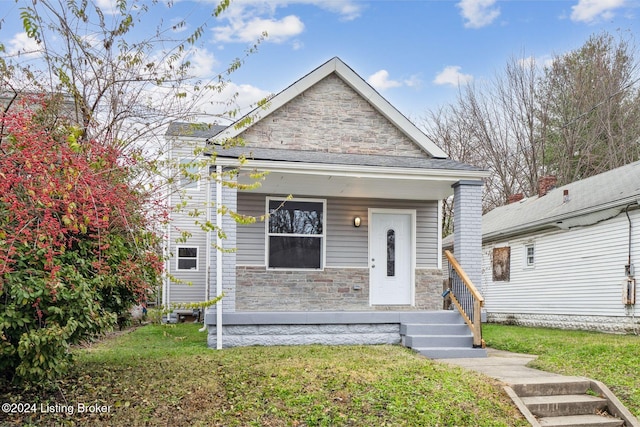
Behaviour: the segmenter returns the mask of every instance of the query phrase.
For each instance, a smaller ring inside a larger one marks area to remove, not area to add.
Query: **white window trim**
[[[200,191],[200,183],[201,179],[195,182],[196,185],[192,187],[188,187],[188,185],[183,185],[183,180],[187,179],[182,175],[181,168],[182,164],[185,163],[197,162],[199,160],[194,158],[183,157],[178,160],[180,165],[178,172],[178,185],[179,189],[188,192],[196,192]],[[202,172],[201,168],[196,168],[198,169],[193,172],[198,174],[202,179]]]
[[[304,202],[308,202],[323,203],[323,214],[322,235],[294,234],[287,234],[287,236],[296,237],[315,237],[321,239],[321,253],[320,268],[291,268],[269,267],[269,255],[270,251],[269,240],[270,235],[269,230],[269,217],[265,222],[265,266],[267,270],[280,271],[324,271],[326,260],[326,247],[327,201],[326,199],[304,198],[293,198],[289,199],[285,197],[267,196],[265,203],[266,205],[265,212],[269,212],[269,207],[270,201],[287,202],[285,201]]]
[[[536,260],[536,255],[535,244],[533,243],[528,243],[524,244],[524,268],[527,269],[531,269],[535,268]],[[533,263],[529,264],[529,261],[528,248],[533,248]]]
[[[185,272],[198,272],[200,263],[199,262],[200,253],[199,246],[185,245],[176,246],[176,263],[175,265],[176,271]],[[194,258],[188,257],[179,257],[179,250],[186,248],[191,249],[196,248],[196,255],[195,259],[196,263],[196,269],[183,269],[179,268],[179,259],[188,259],[190,260]]]

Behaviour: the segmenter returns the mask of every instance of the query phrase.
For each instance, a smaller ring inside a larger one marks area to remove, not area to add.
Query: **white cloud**
[[[255,17],[247,21],[240,19],[232,19],[229,25],[217,27],[213,28],[214,36],[214,40],[218,42],[243,42],[250,43],[258,39],[264,32],[268,33],[266,41],[277,43],[281,43],[304,32],[304,24],[296,15],[290,15],[278,20]]]
[[[191,64],[190,74],[194,76],[203,78],[210,77],[214,74],[215,67],[218,65],[218,62],[213,54],[205,49],[196,49],[191,50],[188,54],[187,57]]]
[[[14,35],[14,37],[6,43],[6,48],[8,56],[21,56],[31,58],[39,56],[42,52],[42,47],[33,39],[27,36],[26,32],[22,32]]]
[[[473,76],[469,74],[464,74],[460,72],[461,68],[460,66],[446,66],[441,72],[437,74],[433,82],[438,85],[448,85],[456,87],[469,83],[473,80]]]
[[[614,16],[613,10],[625,6],[625,0],[579,0],[577,4],[572,6],[571,21],[590,23],[600,18],[607,20],[610,19]]]
[[[314,6],[338,15],[341,20],[349,21],[359,17],[364,7],[362,2],[355,0],[272,0],[268,1],[260,0],[236,0],[221,14],[219,18],[227,21],[227,25],[220,25],[213,28],[214,41],[221,43],[234,42],[252,43],[262,36],[265,31],[267,35],[265,42],[282,43],[292,40],[291,44],[294,51],[303,47],[302,41],[294,39],[306,29],[302,20],[297,15],[289,15],[282,18],[278,17],[277,12],[279,8],[284,8],[292,4],[301,4]]]
[[[96,0],[96,6],[99,7],[102,12],[102,13],[110,15],[116,14],[118,10],[118,8],[116,0]]]
[[[389,79],[389,75],[388,71],[383,69],[378,71],[370,76],[366,81],[376,89],[383,90],[396,87],[402,86],[401,82]]]
[[[271,0],[267,1],[264,0],[235,0],[223,15],[223,17],[228,13],[235,13],[232,11],[245,10],[249,7],[253,9],[262,9],[263,13],[268,9],[273,15],[278,7],[285,7],[292,4],[303,4],[312,5],[317,7],[339,15],[342,20],[352,20],[359,17],[363,8],[363,2],[355,0]]]
[[[373,74],[367,78],[367,82],[377,90],[383,90],[398,87],[404,86],[409,87],[418,87],[421,85],[421,81],[418,75],[414,75],[407,79],[401,80],[403,81],[389,79],[391,78],[387,70],[382,69]]]
[[[461,14],[465,21],[464,26],[468,28],[480,28],[491,24],[500,14],[500,9],[496,7],[493,7],[497,0],[461,0],[457,5],[461,10]]]

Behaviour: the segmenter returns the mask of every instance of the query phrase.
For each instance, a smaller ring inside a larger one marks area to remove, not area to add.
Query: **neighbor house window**
[[[529,245],[525,245],[525,263],[527,267],[533,267],[535,264],[535,248],[533,244],[527,244]]]
[[[200,171],[199,167],[195,164],[197,160],[191,159],[187,159],[185,158],[180,160],[179,183],[180,189],[187,190],[199,190],[199,179],[197,179]]]
[[[177,270],[181,270],[198,271],[198,247],[177,247]]]
[[[267,198],[269,216],[267,228],[268,262],[268,268],[297,269],[321,269],[323,261],[325,234],[324,220],[325,216],[325,200],[305,200],[301,199],[289,200]]]

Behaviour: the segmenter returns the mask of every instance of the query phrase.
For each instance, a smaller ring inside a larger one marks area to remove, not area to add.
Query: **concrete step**
[[[567,395],[575,395],[586,394],[591,387],[590,380],[578,377],[559,377],[551,382],[547,378],[535,379],[537,378],[526,379],[522,379],[522,382],[512,382],[510,385],[515,392],[519,397],[540,396]]]
[[[466,335],[470,333],[469,327],[464,323],[447,323],[437,324],[415,323],[403,323],[400,327],[400,334],[403,335]]]
[[[437,347],[457,347],[472,348],[473,344],[473,336],[471,335],[406,335],[403,341],[405,346],[412,348]]]
[[[546,427],[569,427],[567,426],[576,427],[616,427],[624,425],[624,421],[620,419],[605,416],[593,415],[579,415],[575,416],[543,417],[538,420],[540,425]]]
[[[523,397],[522,401],[535,416],[543,417],[596,414],[606,409],[607,405],[607,400],[599,397],[584,394],[574,395],[562,394],[564,395],[552,395]]]
[[[431,359],[441,359],[464,358],[483,358],[487,357],[486,349],[479,348],[449,347],[442,347],[418,348],[414,347],[413,350],[416,351],[422,355]]]
[[[404,323],[431,324],[454,324],[465,323],[458,311],[450,310],[441,310],[439,311],[419,312],[411,313],[413,312],[408,312],[402,315],[401,322]]]

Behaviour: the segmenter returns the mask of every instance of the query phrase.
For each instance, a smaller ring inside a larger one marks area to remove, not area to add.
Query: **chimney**
[[[555,188],[557,181],[557,177],[554,175],[548,175],[542,177],[538,179],[538,196],[541,197],[547,194],[547,192]]]
[[[511,204],[520,201],[524,198],[524,194],[522,193],[517,193],[515,194],[509,195],[507,200],[508,204]]]

